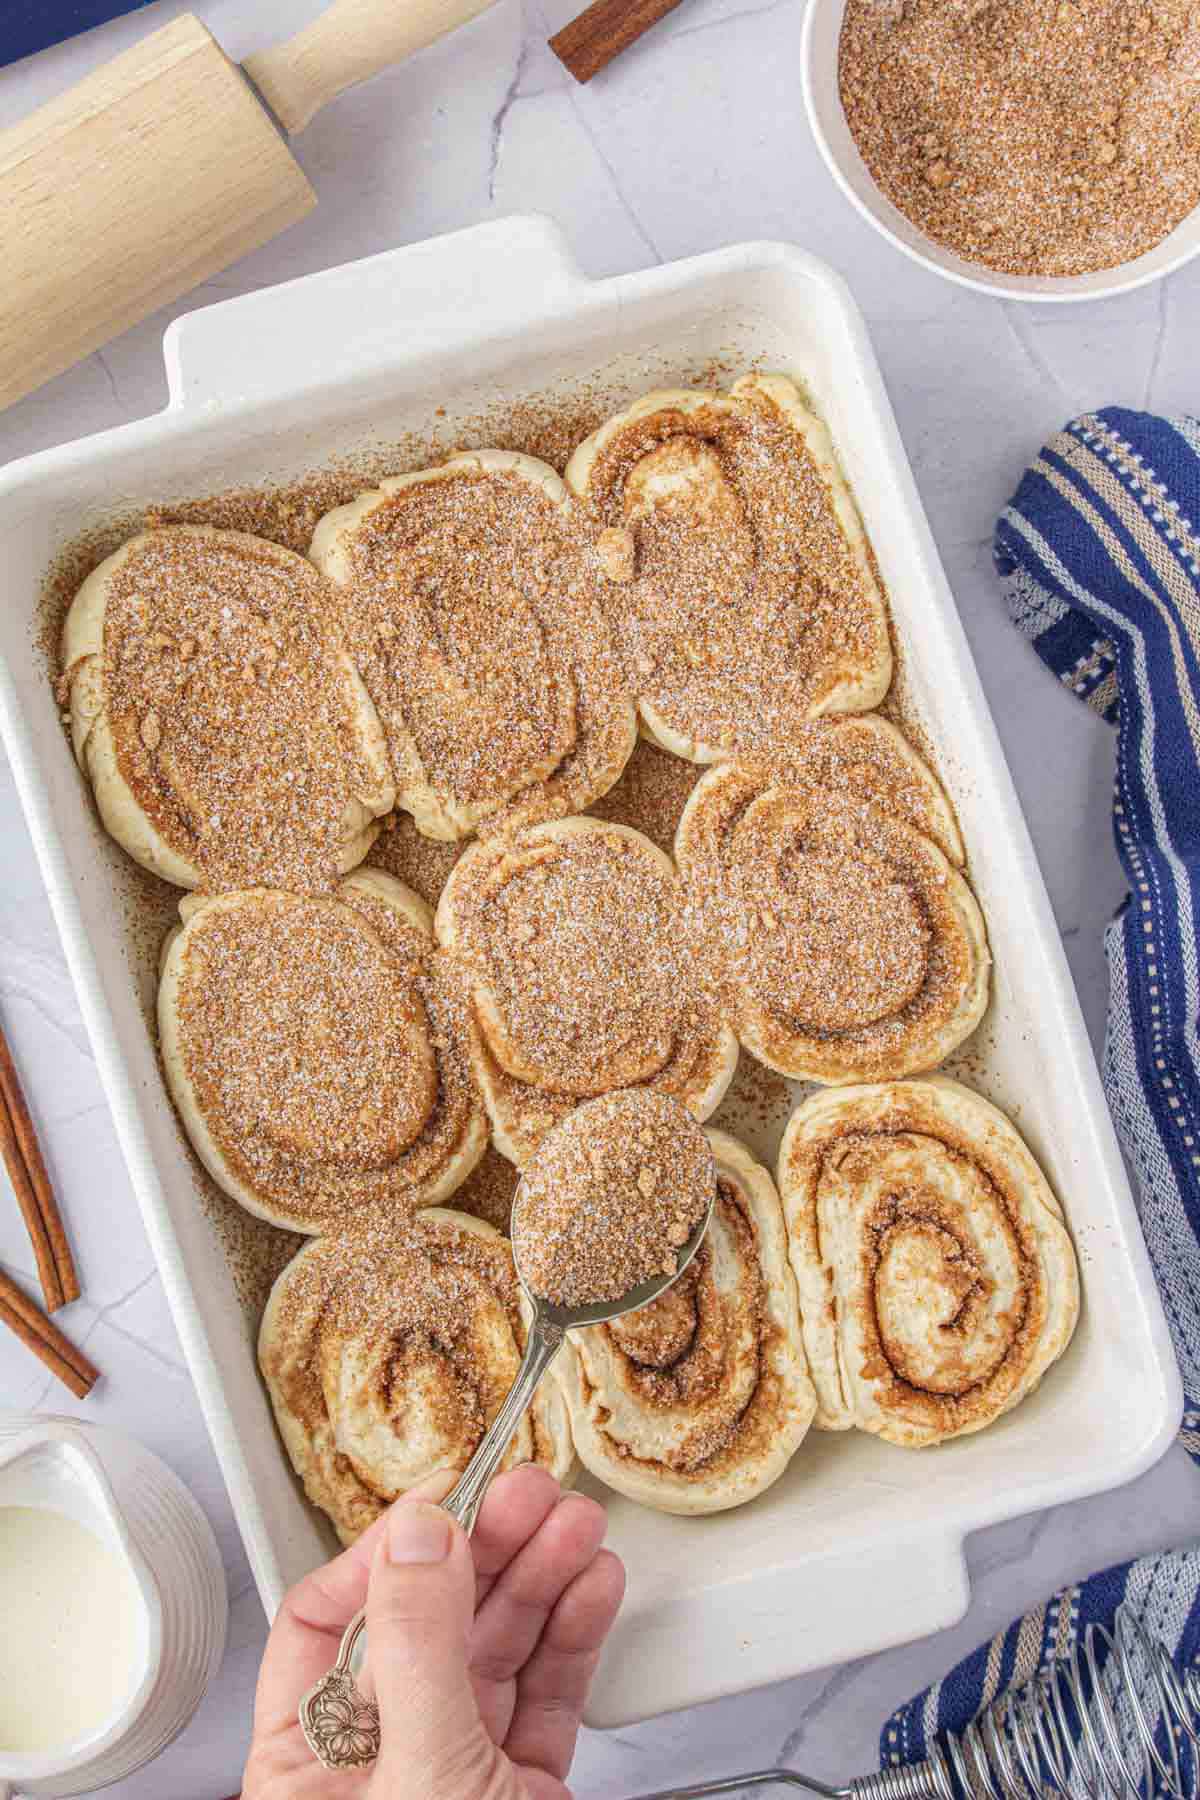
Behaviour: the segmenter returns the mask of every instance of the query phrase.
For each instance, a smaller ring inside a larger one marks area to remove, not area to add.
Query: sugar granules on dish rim
[[[1073,276],[1130,262],[1160,242],[1200,200],[1200,10],[1192,0],[911,0],[848,0],[841,36],[838,83],[847,122],[868,169],[888,199],[921,231],[966,259],[1012,275]]]
[[[549,1135],[527,1169],[513,1214],[513,1244],[519,1270],[532,1292],[554,1304],[570,1306],[618,1301],[647,1280],[677,1272],[679,1255],[710,1206],[716,1191],[716,1163],[704,1134],[679,1101],[643,1088],[603,1095],[580,1106]]]

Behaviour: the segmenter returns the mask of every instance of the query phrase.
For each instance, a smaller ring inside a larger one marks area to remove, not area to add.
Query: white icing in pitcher
[[[58,1749],[101,1729],[128,1699],[144,1655],[145,1613],[138,1587],[123,1560],[90,1528],[64,1513],[43,1507],[0,1504],[0,1750],[27,1752]]]
[[[15,1794],[35,1800],[87,1794],[124,1777],[162,1750],[189,1720],[221,1656],[227,1613],[224,1573],[212,1532],[195,1501],[170,1470],[135,1441],[89,1422],[0,1412],[0,1800]]]

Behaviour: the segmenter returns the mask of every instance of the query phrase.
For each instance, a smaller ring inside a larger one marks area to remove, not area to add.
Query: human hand
[[[272,1629],[258,1680],[253,1737],[241,1800],[570,1800],[565,1783],[592,1674],[624,1593],[624,1572],[616,1556],[600,1548],[606,1524],[603,1508],[580,1495],[564,1494],[546,1471],[527,1465],[498,1478],[488,1492],[472,1539],[436,1505],[454,1483],[451,1475],[436,1476],[396,1503],[356,1544],[288,1592]],[[370,1769],[331,1773],[314,1759],[296,1719],[300,1698],[334,1662],[345,1626],[365,1601],[368,1620],[368,1659],[383,1730],[380,1757]]]

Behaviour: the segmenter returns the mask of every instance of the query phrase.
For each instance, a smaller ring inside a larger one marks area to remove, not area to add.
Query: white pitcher
[[[118,1559],[131,1583],[136,1613],[134,1667],[124,1694],[109,1717],[83,1735],[52,1750],[21,1753],[0,1749],[0,1800],[18,1796],[69,1796],[88,1792],[121,1779],[159,1753],[189,1722],[223,1654],[228,1612],[224,1570],[212,1530],[192,1495],[159,1459],[123,1434],[68,1418],[0,1413],[0,1507],[15,1506],[64,1514],[89,1530]]]

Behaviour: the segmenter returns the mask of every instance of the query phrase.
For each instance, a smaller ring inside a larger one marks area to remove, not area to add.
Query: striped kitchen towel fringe
[[[997,524],[994,558],[1013,620],[1061,682],[1118,728],[1112,823],[1130,893],[1104,935],[1111,984],[1102,1075],[1119,1137],[1134,1174],[1140,1215],[1181,1370],[1186,1399],[1180,1441],[1200,1461],[1200,635],[1200,422],[1110,408],[1075,419],[1044,446]],[[903,1706],[883,1727],[882,1765],[920,1761],[939,1732],[960,1730],[992,1700],[1073,1649],[1093,1620],[1109,1627],[1122,1600],[1183,1667],[1200,1657],[1200,1547],[1138,1559],[1063,1590],[962,1661],[947,1677]]]

